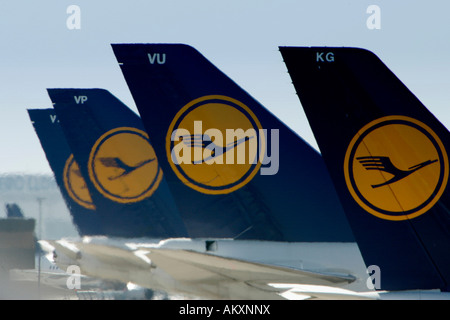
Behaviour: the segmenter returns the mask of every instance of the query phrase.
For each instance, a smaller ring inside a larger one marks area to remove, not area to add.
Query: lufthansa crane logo
[[[359,205],[368,212],[377,217],[389,220],[397,221],[415,218],[425,213],[435,205],[446,188],[449,172],[449,167],[447,153],[441,141],[434,131],[423,123],[415,119],[403,116],[389,116],[375,120],[364,126],[352,140],[347,150],[344,162],[344,173],[347,186],[352,196]]]
[[[149,141],[148,135],[144,131],[129,127],[121,127],[109,131],[102,135],[96,142],[89,157],[88,168],[90,178],[95,186],[103,196],[119,203],[131,203],[140,201],[151,196],[158,187],[163,175],[159,165],[154,151]]]
[[[248,183],[258,171],[261,165],[261,160],[265,150],[265,143],[264,132],[259,121],[250,109],[242,103],[226,96],[213,95],[202,97],[192,101],[183,107],[176,115],[169,128],[166,139],[166,150],[170,165],[179,179],[188,186],[200,192],[210,194],[226,194],[238,189]]]
[[[91,210],[95,210],[95,205],[94,205],[90,194],[85,181],[82,175],[78,165],[74,159],[73,155],[70,155],[65,164],[63,172],[63,177],[64,185],[69,195],[75,202],[84,207]]]

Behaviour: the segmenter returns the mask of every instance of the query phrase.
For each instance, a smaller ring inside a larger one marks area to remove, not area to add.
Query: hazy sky
[[[365,1],[237,0],[217,1],[207,0],[77,1],[36,1],[2,1],[0,6],[0,172],[51,173],[50,169],[28,117],[26,108],[45,108],[52,107],[45,88],[79,87],[84,88],[104,88],[110,91],[135,111],[137,110],[110,47],[110,43],[151,42],[185,43],[193,46],[312,145],[316,144],[278,49],[279,45],[306,46],[350,46],[363,47],[375,52],[410,89],[446,126],[450,127],[450,25],[449,21],[450,1]],[[80,7],[80,29],[69,29],[66,23],[71,14],[66,13],[70,4]],[[371,4],[380,8],[380,29],[370,30],[365,23],[372,15],[366,11]]]

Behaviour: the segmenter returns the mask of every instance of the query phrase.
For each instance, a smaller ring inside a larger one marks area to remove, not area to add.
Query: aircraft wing
[[[187,250],[157,248],[159,249],[150,249],[146,255],[154,264],[163,269],[168,273],[184,281],[191,281],[206,280],[220,277],[249,283],[254,282],[274,281],[283,282],[295,281],[303,283],[316,284],[338,284],[349,283],[355,280],[352,276],[345,275],[318,273],[290,268],[264,264],[240,260]],[[180,269],[184,269],[181,274]]]
[[[220,284],[224,287],[239,291],[239,298],[254,299],[338,299],[342,297],[348,299],[368,298],[348,290],[340,290],[336,287],[342,286],[356,280],[351,275],[337,274],[329,274],[258,263],[240,260],[187,250],[171,249],[153,249],[145,254],[155,265],[162,269],[180,282],[190,283],[194,286],[199,283],[206,284]],[[309,284],[301,288],[301,284]],[[235,298],[231,296],[225,298]]]
[[[220,256],[209,253],[183,249],[163,248],[155,246],[141,245],[130,246],[125,244],[118,245],[78,242],[63,243],[59,242],[52,242],[56,251],[72,258],[87,275],[133,283],[148,288],[164,290],[170,293],[182,293],[187,295],[212,299],[312,299],[316,298],[331,299],[348,298],[352,299],[367,298],[353,291],[339,289],[354,281],[355,277],[345,274],[317,272],[255,262]]]

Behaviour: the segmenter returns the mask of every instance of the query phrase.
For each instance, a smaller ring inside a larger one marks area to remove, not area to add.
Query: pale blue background
[[[111,1],[40,1],[2,1],[0,10],[0,174],[9,172],[50,173],[50,169],[28,117],[26,109],[52,107],[45,88],[80,87],[87,88],[94,87],[107,89],[136,111],[133,101],[111,49],[110,43],[131,42],[181,42],[194,46],[211,61],[316,148],[316,144],[278,49],[278,45],[309,46],[352,46],[363,47],[374,51],[446,126],[450,126],[450,1],[362,1],[238,0],[216,1],[209,0]],[[66,27],[67,7],[73,3],[81,8],[81,30],[70,30]],[[381,10],[381,30],[369,30],[366,26],[367,6],[377,4]]]

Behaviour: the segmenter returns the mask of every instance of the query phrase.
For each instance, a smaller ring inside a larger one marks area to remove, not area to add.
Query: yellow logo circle
[[[347,150],[344,162],[344,173],[347,186],[353,198],[362,208],[373,215],[383,219],[399,221],[418,217],[432,208],[439,199],[446,187],[449,173],[447,153],[438,136],[427,126],[418,120],[403,116],[389,116],[372,121],[361,129],[351,141]]]
[[[254,114],[247,106],[236,100],[225,96],[212,95],[202,97],[192,101],[183,107],[176,115],[169,128],[166,139],[166,150],[169,163],[180,180],[193,189],[203,193],[212,194],[225,194],[237,190],[249,182],[261,167],[260,155],[264,155],[265,149],[265,137],[260,123]]]
[[[88,209],[94,210],[95,208],[90,194],[85,181],[82,175],[78,165],[75,161],[73,155],[70,155],[65,164],[63,172],[63,177],[64,185],[69,195],[75,202],[84,207]]]
[[[99,138],[92,149],[89,159],[88,168],[90,178],[101,194],[114,201],[122,203],[130,203],[140,201],[152,195],[158,187],[163,175],[157,160],[156,155],[149,141],[148,135],[143,131],[129,127],[122,127],[108,131]]]

